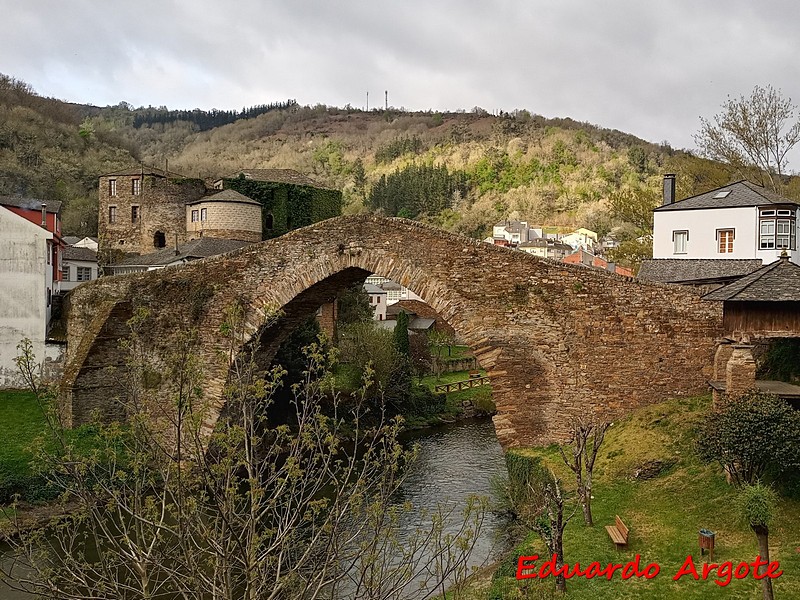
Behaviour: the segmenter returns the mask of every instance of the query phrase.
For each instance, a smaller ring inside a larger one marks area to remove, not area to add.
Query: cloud
[[[178,108],[231,108],[289,98],[305,103],[364,106],[368,90],[372,106],[382,103],[385,89],[392,105],[415,109],[468,109],[477,105],[489,110],[523,108],[548,116],[567,116],[632,133],[653,141],[668,140],[678,147],[690,147],[701,116],[712,116],[728,95],[748,94],[754,85],[770,83],[800,101],[799,39],[793,29],[800,16],[800,5],[789,1],[704,3],[683,0],[661,3],[621,0],[603,2],[524,0],[361,1],[297,0],[289,2],[247,0],[234,3],[177,0],[116,3],[0,0],[7,27],[0,41],[1,71],[27,81],[42,94],[102,105],[126,101],[136,105],[165,105]]]

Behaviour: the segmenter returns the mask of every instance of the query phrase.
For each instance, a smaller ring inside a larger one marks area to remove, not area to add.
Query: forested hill
[[[457,113],[413,112],[392,109],[367,112],[352,108],[302,107],[292,101],[268,103],[240,111],[188,111],[132,107],[126,103],[104,108],[77,105],[41,97],[22,82],[0,75],[0,194],[17,193],[65,201],[65,228],[69,234],[93,233],[96,226],[96,181],[99,174],[136,163],[163,165],[167,159],[171,169],[192,176],[210,177],[229,174],[241,168],[293,168],[344,192],[346,212],[372,211],[415,218],[475,237],[487,236],[493,223],[511,217],[538,224],[568,227],[584,226],[603,234],[613,230],[623,239],[641,238],[643,224],[610,203],[616,197],[645,192],[647,202],[656,202],[660,176],[665,172],[678,172],[679,196],[726,184],[733,174],[722,165],[620,132],[567,119],[548,119],[524,110],[492,115],[480,109]]]

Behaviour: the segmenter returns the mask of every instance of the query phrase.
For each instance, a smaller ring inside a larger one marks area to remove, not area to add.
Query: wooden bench
[[[626,547],[628,543],[628,538],[629,530],[619,516],[615,516],[615,525],[609,525],[605,527],[608,533],[618,550]]]

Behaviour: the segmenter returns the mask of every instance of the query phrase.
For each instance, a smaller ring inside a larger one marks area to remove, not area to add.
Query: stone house
[[[192,240],[207,237],[253,242],[262,241],[262,208],[260,203],[245,196],[234,190],[225,190],[186,203],[186,227],[188,238]]]

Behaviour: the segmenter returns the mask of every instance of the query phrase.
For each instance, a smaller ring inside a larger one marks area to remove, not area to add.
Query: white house
[[[581,249],[589,251],[593,251],[598,242],[598,235],[596,232],[583,228],[579,228],[572,232],[561,236],[560,236],[559,240],[564,243],[569,245],[572,249],[576,250]]]
[[[797,247],[798,229],[798,203],[747,181],[739,181],[674,203],[674,176],[666,176],[665,181],[664,204],[654,210],[653,259],[761,259],[763,264],[768,264],[778,259],[785,249],[791,260],[796,263],[800,257]]]
[[[46,346],[47,330],[51,314],[51,300],[54,289],[51,246],[53,242],[53,233],[44,228],[5,208],[0,206],[0,280],[2,284],[0,288],[0,388],[20,387],[14,358],[18,355],[17,345],[26,337],[32,341],[35,354],[39,360],[57,359],[60,354],[60,348]]]
[[[97,252],[87,247],[79,247],[72,245],[66,247],[62,254],[62,272],[61,291],[69,291],[81,283],[98,278],[98,271]]]
[[[516,249],[530,254],[544,258],[548,258],[556,260],[561,260],[573,252],[573,248],[569,245],[561,241],[541,238],[537,238],[519,245]]]
[[[372,274],[366,278],[365,283],[375,286],[386,292],[386,305],[390,306],[402,300],[422,300],[419,296],[409,289],[383,276]]]
[[[373,319],[377,321],[386,321],[387,297],[387,292],[381,288],[375,285],[366,282],[363,287],[369,296],[370,304],[373,309]]]

